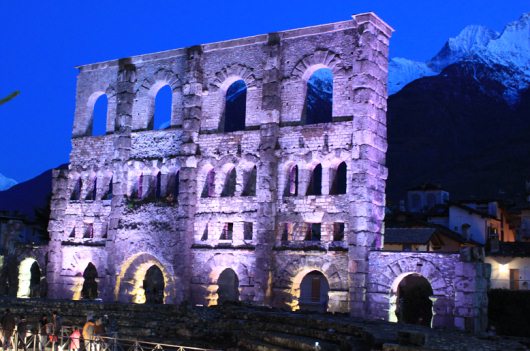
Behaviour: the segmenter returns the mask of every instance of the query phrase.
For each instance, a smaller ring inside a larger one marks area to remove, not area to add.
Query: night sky
[[[68,161],[74,106],[77,65],[109,60],[113,59],[282,30],[345,20],[355,13],[373,11],[396,30],[391,41],[391,57],[397,56],[426,61],[438,51],[449,37],[454,36],[467,24],[482,24],[500,32],[508,22],[515,20],[524,12],[530,11],[530,2],[519,0],[487,1],[481,0],[454,0],[436,1],[414,0],[347,1],[343,0],[299,1],[295,0],[241,1],[114,0],[12,1],[0,1],[1,48],[0,53],[0,98],[15,90],[20,90],[21,94],[10,102],[0,107],[0,173],[21,182]]]

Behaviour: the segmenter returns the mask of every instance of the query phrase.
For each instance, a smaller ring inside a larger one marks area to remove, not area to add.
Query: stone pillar
[[[385,161],[387,147],[386,132],[386,107],[387,91],[386,87],[388,67],[388,46],[391,29],[372,13],[352,16],[358,28],[353,35],[358,36],[353,40],[360,43],[354,53],[352,88],[353,112],[352,169],[348,171],[348,194],[350,205],[350,223],[348,236],[348,245],[350,289],[350,311],[352,316],[365,317],[367,312],[366,290],[368,270],[368,255],[371,248],[381,249],[385,200],[385,184],[387,176]]]
[[[50,241],[48,245],[48,260],[46,269],[46,280],[48,284],[47,293],[47,298],[59,298],[63,297],[61,293],[63,287],[61,284],[60,277],[62,265],[62,247],[61,242],[64,235],[64,215],[69,197],[67,186],[68,186],[68,170],[55,169],[52,174],[52,196],[50,206],[51,207],[50,220],[48,226],[48,230],[50,237]]]
[[[280,95],[281,79],[280,67],[281,63],[281,43],[279,35],[271,32],[268,36],[268,43],[263,47],[268,57],[263,74],[263,97],[262,104],[263,114],[260,132],[259,159],[256,193],[258,204],[256,248],[255,253],[256,257],[254,277],[255,293],[254,299],[256,303],[270,305],[272,300],[272,277],[272,249],[275,240],[278,169],[278,160],[275,152],[275,148],[279,134],[279,124],[281,105]]]
[[[136,97],[135,86],[137,80],[136,75],[136,66],[130,62],[130,59],[123,59],[119,61],[119,68],[116,86],[117,92],[117,99],[115,122],[116,126],[114,136],[114,154],[112,167],[113,195],[111,202],[111,210],[108,221],[106,248],[108,254],[107,267],[98,267],[98,273],[100,280],[98,288],[100,296],[104,301],[114,301],[114,291],[116,283],[116,279],[121,269],[120,265],[122,261],[117,261],[115,244],[119,223],[126,205],[127,183],[128,176],[125,164],[129,157],[131,148],[132,113],[133,103]],[[105,271],[107,276],[102,277]]]
[[[202,113],[203,70],[202,65],[202,46],[195,46],[187,49],[187,63],[183,86],[183,129],[182,144],[179,156],[181,161],[179,194],[178,198],[179,210],[178,214],[179,220],[178,227],[179,243],[179,251],[176,255],[174,271],[181,275],[176,279],[181,279],[179,288],[182,292],[183,300],[191,301],[192,297],[201,300],[201,296],[193,296],[190,290],[192,265],[191,248],[194,236],[194,221],[197,199],[197,170],[198,138]]]
[[[462,250],[461,261],[456,264],[454,315],[454,326],[459,329],[474,333],[479,333],[486,330],[488,321],[487,312],[488,301],[487,290],[491,270],[490,265],[476,260],[472,256],[467,254],[471,251],[467,248]],[[472,248],[476,252],[482,248]]]

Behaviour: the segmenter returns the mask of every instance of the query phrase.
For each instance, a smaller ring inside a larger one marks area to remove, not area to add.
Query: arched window
[[[310,182],[307,191],[306,195],[321,195],[322,173],[322,168],[321,164],[319,164],[312,170]]]
[[[96,200],[97,186],[97,177],[94,177],[88,189],[87,188],[87,193],[85,199],[86,200]]]
[[[98,136],[105,135],[106,133],[107,122],[108,100],[107,95],[103,94],[99,96],[94,105],[92,113],[92,136]]]
[[[230,197],[235,195],[236,185],[236,176],[237,178],[235,167],[234,167],[227,173],[224,186],[221,195],[221,197]]]
[[[315,71],[311,76],[307,82],[307,89],[306,98],[303,115],[303,121],[307,124],[328,123],[332,121],[332,108],[333,86],[333,74],[331,70],[327,68],[322,68]]]
[[[137,198],[141,200],[144,194],[143,183],[143,174],[141,174],[138,179],[137,188]]]
[[[257,169],[255,165],[251,170],[250,172],[247,172],[246,176],[245,185],[241,195],[244,196],[255,196],[256,194],[256,187],[257,173]]]
[[[232,302],[239,301],[239,280],[237,274],[231,269],[227,267],[220,275],[217,282],[218,288],[217,295],[218,293],[218,301],[221,305],[224,302]]]
[[[330,191],[330,195],[333,195],[346,194],[347,174],[347,167],[345,162],[341,162],[343,163],[340,163],[335,172],[334,177]]]
[[[151,122],[150,129],[160,130],[170,128],[172,109],[172,91],[170,85],[166,85],[159,89],[155,97],[154,108],[154,115]]]
[[[226,92],[226,98],[224,116],[222,126],[224,132],[240,131],[245,129],[246,106],[247,86],[243,80],[239,80],[233,83],[232,83]]]
[[[206,198],[215,196],[215,173],[214,169],[211,169],[208,173],[206,177],[205,182],[202,193],[201,192],[201,197]]]
[[[113,195],[113,178],[111,177],[108,183],[107,189],[103,196],[102,195],[102,200],[111,200]]]
[[[299,304],[301,310],[312,311],[325,312],[327,309],[328,300],[329,284],[325,276],[321,273],[317,271],[312,271],[303,278],[300,285],[300,295]]]
[[[286,190],[286,195],[291,196],[297,196],[298,194],[298,166],[294,164],[289,170],[287,185]]]
[[[180,188],[179,190],[180,178],[180,172],[177,171],[177,172],[169,176],[169,179],[167,187],[167,198],[169,202],[178,201],[179,194]]]
[[[80,198],[82,185],[82,181],[81,178],[78,178],[74,186],[73,190],[71,194],[70,200],[79,200]]]
[[[155,199],[160,199],[162,194],[162,177],[161,172],[158,172],[156,176],[156,180],[155,193]]]

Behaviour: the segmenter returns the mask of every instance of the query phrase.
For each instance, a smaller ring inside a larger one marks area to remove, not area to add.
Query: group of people
[[[63,329],[62,319],[57,311],[53,311],[51,318],[44,314],[40,318],[36,327],[30,330],[26,317],[23,315],[16,316],[7,308],[0,319],[0,347],[3,351],[17,348],[27,351],[28,341],[28,335],[36,335],[35,342],[39,351],[44,351],[48,345],[53,351],[58,351],[59,341],[66,343],[65,337],[69,338],[68,349],[72,351],[77,351],[81,350],[83,345],[85,351],[99,351],[100,347],[99,338],[105,335],[105,325],[109,325],[109,320],[106,315],[102,318],[97,318],[89,317],[81,330],[77,327]]]

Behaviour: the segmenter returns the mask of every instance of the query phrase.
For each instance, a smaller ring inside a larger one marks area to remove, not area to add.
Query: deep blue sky
[[[519,0],[485,1],[481,0],[446,0],[442,1],[408,0],[351,1],[339,0],[300,1],[296,0],[238,1],[117,0],[0,1],[0,97],[19,89],[22,95],[0,108],[0,173],[22,182],[67,161],[70,148],[70,137],[73,120],[76,71],[74,67],[78,65],[240,37],[349,19],[353,13],[374,11],[396,30],[391,41],[391,56],[401,56],[418,60],[425,60],[436,54],[448,37],[456,35],[466,24],[483,24],[499,31],[509,22],[518,18],[524,12],[530,11],[530,2]]]

